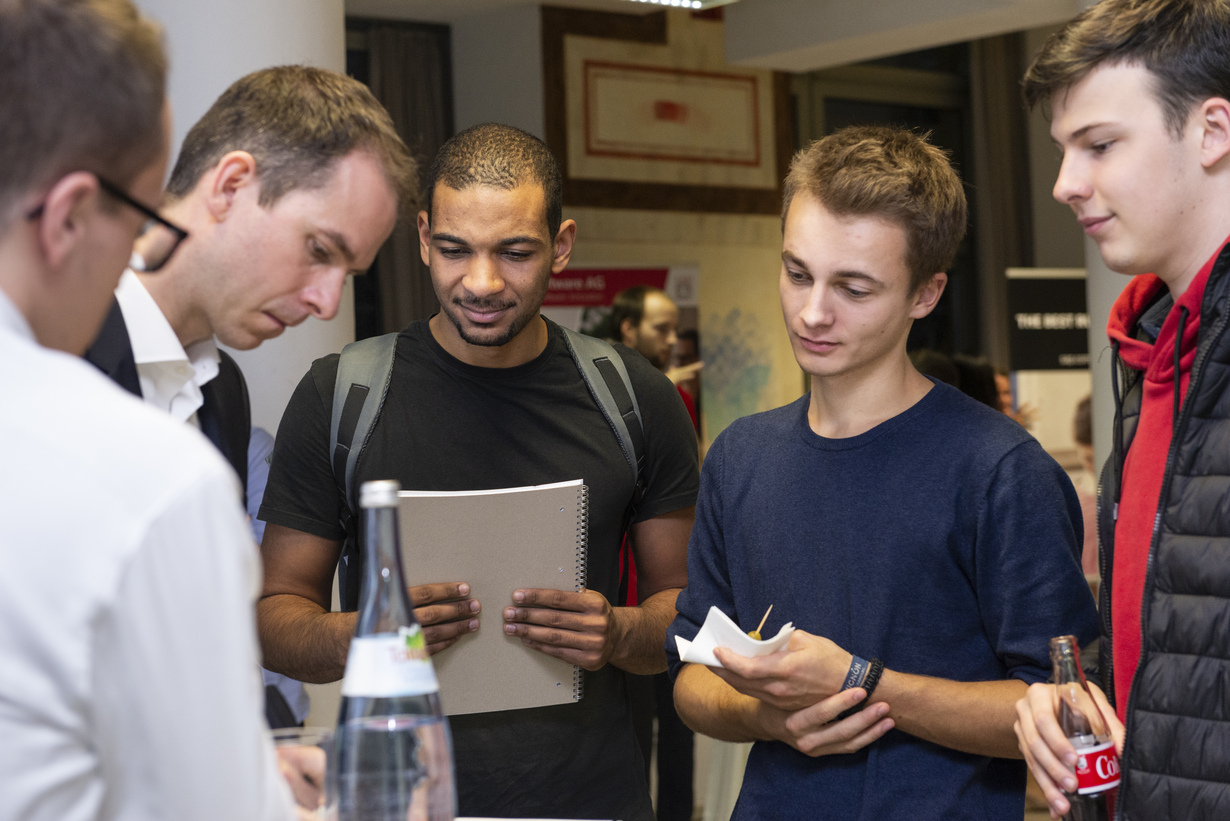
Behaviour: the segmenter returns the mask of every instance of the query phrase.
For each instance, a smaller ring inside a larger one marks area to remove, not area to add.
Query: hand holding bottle
[[[1083,716],[1094,716],[1099,725],[1095,727],[1086,719],[1088,738],[1113,740],[1115,752],[1122,753],[1124,729],[1102,691],[1095,685],[1088,685],[1081,674],[1079,685],[1072,682],[1073,672],[1062,673],[1057,669],[1055,679],[1060,684],[1033,684],[1016,706],[1017,718],[1014,727],[1020,749],[1047,799],[1051,817],[1057,819],[1073,812],[1073,798],[1079,787],[1076,769],[1081,757],[1071,736],[1080,740],[1080,720],[1073,720],[1073,713]]]

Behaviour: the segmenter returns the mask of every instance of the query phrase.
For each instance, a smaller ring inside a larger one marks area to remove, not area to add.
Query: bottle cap
[[[396,507],[401,483],[395,480],[375,480],[364,482],[360,487],[360,507],[365,508]]]

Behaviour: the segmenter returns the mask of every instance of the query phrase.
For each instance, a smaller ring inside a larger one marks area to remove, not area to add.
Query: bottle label
[[[350,643],[342,687],[342,695],[366,697],[395,697],[420,695],[438,692],[438,682],[427,653],[425,639],[420,627],[416,625],[409,628],[401,627],[396,635],[388,634],[353,638]]]
[[[1078,784],[1077,793],[1082,795],[1099,793],[1115,787],[1119,784],[1120,778],[1119,760],[1112,740],[1102,744],[1076,749],[1078,757],[1075,769]]]

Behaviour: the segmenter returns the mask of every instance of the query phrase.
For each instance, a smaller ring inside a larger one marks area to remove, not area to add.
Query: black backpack
[[[391,333],[357,341],[346,346],[340,354],[334,390],[330,431],[330,449],[334,479],[346,501],[341,523],[346,533],[339,569],[339,586],[342,611],[357,608],[361,575],[357,527],[357,489],[354,485],[355,468],[383,407],[391,377],[398,333]],[[622,519],[625,533],[634,516],[644,491],[644,436],[639,407],[624,363],[613,347],[602,340],[561,327],[569,352],[578,368],[592,397],[616,435],[633,476],[635,491]]]

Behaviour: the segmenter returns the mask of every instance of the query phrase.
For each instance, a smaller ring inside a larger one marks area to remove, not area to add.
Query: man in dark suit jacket
[[[236,363],[217,343],[248,350],[313,316],[328,320],[336,314],[346,276],[368,268],[399,217],[417,198],[416,167],[386,112],[364,85],[343,75],[315,68],[288,66],[257,71],[235,82],[188,133],[169,181],[161,214],[150,212],[101,333],[84,356],[126,390],[184,422],[197,425],[229,461],[243,482],[246,509],[250,410],[246,383]],[[294,723],[285,702],[268,689],[267,714],[273,727]]]

